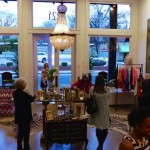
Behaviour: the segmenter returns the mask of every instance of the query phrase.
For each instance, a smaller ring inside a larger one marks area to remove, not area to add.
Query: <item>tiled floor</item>
[[[109,133],[104,146],[104,150],[118,150],[118,146],[123,136],[121,133],[115,131],[109,130]],[[15,150],[16,148],[16,141],[15,139],[10,137],[6,129],[0,128],[0,138],[1,136],[0,145],[0,150]],[[78,143],[76,144],[66,144],[60,145],[62,144],[54,144],[48,149],[51,150],[80,150],[84,149],[84,147],[82,143]],[[34,134],[30,136],[30,144],[31,150],[43,150],[44,148],[40,142],[40,138],[42,133],[42,131],[38,131],[40,132]],[[98,144],[97,141],[95,134],[95,129],[93,128],[88,128],[88,135],[87,135],[89,142],[87,146],[87,150],[96,150],[97,144]],[[127,115],[132,108],[133,107],[126,106],[124,107],[118,107],[117,111],[112,107],[110,108],[111,112],[111,114],[114,114]],[[37,113],[42,112],[43,106],[39,103],[37,103],[32,105],[33,107],[33,113]]]

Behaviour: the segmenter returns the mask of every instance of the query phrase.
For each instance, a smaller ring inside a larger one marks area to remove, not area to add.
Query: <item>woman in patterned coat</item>
[[[141,107],[134,109],[128,116],[128,121],[130,128],[131,126],[131,132],[130,130],[129,134],[125,135],[122,141],[119,146],[119,150],[150,150],[150,146],[148,138],[150,137],[150,110],[146,108],[142,107]]]

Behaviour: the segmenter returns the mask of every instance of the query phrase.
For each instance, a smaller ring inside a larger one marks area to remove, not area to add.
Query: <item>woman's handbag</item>
[[[87,99],[86,106],[86,110],[88,114],[95,114],[96,113],[98,109],[97,108],[96,98],[94,94],[89,98]]]

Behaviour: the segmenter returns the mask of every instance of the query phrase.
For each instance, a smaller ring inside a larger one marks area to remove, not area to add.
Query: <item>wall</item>
[[[144,69],[145,71],[146,55],[146,51],[147,35],[147,20],[150,19],[150,0],[138,0],[138,8],[137,6],[138,14],[138,21],[137,19],[138,24],[137,33],[138,31],[137,42],[138,40],[137,47],[137,57],[138,63],[143,63],[144,65]]]

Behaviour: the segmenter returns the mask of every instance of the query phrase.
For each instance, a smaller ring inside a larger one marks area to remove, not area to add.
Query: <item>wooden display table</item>
[[[65,143],[69,143],[84,142],[85,144],[85,150],[88,142],[87,137],[87,119],[71,119],[73,120],[69,120],[51,121],[45,122],[45,136],[44,134],[45,139],[46,149],[48,150],[49,148],[49,144],[57,143],[61,144]]]
[[[84,142],[85,144],[85,150],[88,142],[87,137],[87,118],[80,118],[80,116],[77,120],[77,118],[62,120],[63,119],[57,120],[55,120],[47,121],[46,118],[47,105],[51,102],[55,102],[60,104],[60,103],[64,104],[62,103],[66,102],[70,103],[75,102],[73,101],[60,101],[56,100],[52,99],[54,100],[45,100],[41,101],[44,107],[43,112],[43,132],[41,138],[41,143],[45,145],[46,145],[46,149],[48,150],[50,144],[57,143],[61,143],[61,144],[65,143],[69,143]],[[74,103],[79,102],[77,101]],[[84,101],[82,102],[83,103],[84,103]]]

